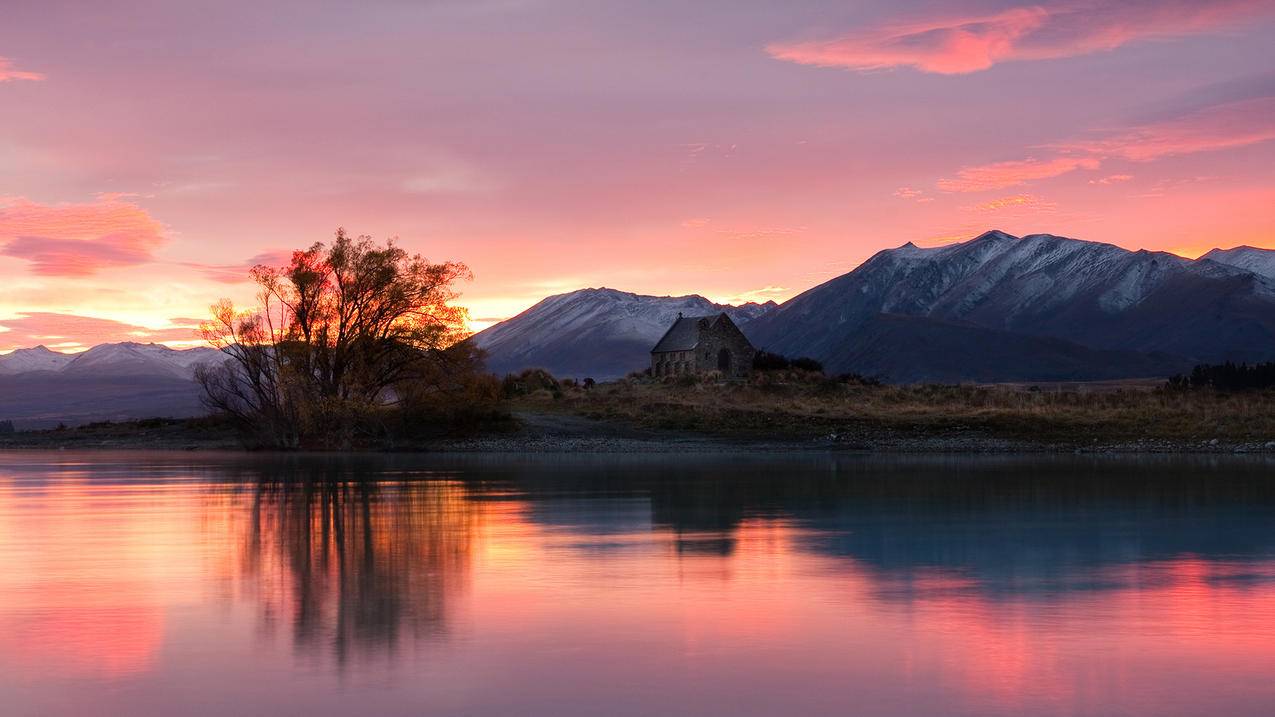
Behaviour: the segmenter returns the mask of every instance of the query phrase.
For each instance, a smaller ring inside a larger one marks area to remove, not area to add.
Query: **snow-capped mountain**
[[[135,419],[161,416],[180,417],[199,415],[204,412],[199,386],[193,381],[196,366],[227,360],[226,356],[217,350],[205,347],[179,350],[160,345],[126,342],[113,344],[101,344],[79,354],[63,354],[41,347],[17,350],[0,357],[0,420],[12,420],[21,428],[51,427],[61,423],[71,425],[94,421]]]
[[[74,355],[53,351],[42,345],[31,348],[18,349],[5,355],[0,355],[0,375],[15,374],[33,371],[56,371],[62,369],[73,359]]]
[[[750,338],[770,350],[816,358],[835,371],[863,371],[865,360],[890,377],[922,379],[935,374],[997,376],[1003,378],[1089,378],[1133,374],[1164,362],[1144,360],[1149,353],[1183,366],[1198,360],[1269,360],[1275,357],[1275,281],[1246,269],[1213,261],[1194,261],[1163,252],[1131,251],[1112,245],[1041,234],[1020,238],[993,230],[967,242],[925,249],[908,244],[878,253],[856,269],[791,299],[750,326]],[[1024,342],[996,342],[1008,349],[995,356],[979,350],[990,330],[998,335],[1062,340],[1073,345],[1071,367],[1050,367]],[[945,335],[946,356],[934,356],[920,337],[937,331]],[[883,334],[881,316],[904,317],[926,321],[891,321]],[[1082,350],[1121,353],[1085,357]]]
[[[0,374],[13,375],[39,371],[83,376],[102,375],[163,375],[188,379],[193,378],[196,367],[203,364],[217,363],[226,359],[226,355],[216,349],[205,347],[178,350],[163,345],[123,342],[97,345],[81,353],[69,354],[52,351],[43,346],[16,350],[6,355],[0,355]]]
[[[533,367],[545,368],[556,375],[603,379],[619,377],[649,364],[649,351],[680,313],[686,316],[705,316],[725,311],[737,324],[744,325],[776,307],[775,302],[752,303],[736,306],[716,304],[701,296],[660,297],[642,295],[605,288],[591,288],[549,297],[516,316],[494,325],[474,336],[476,344],[488,352],[488,368],[498,374]]]
[[[1205,259],[1246,270],[1275,281],[1275,250],[1246,246],[1241,246],[1230,249],[1224,249],[1216,248],[1203,255],[1200,259]]]
[[[180,350],[157,344],[145,344],[130,342],[97,345],[77,355],[60,370],[64,373],[82,375],[149,375],[166,374],[182,378],[192,378],[196,367],[202,364],[209,364],[225,360],[226,355],[212,348],[202,347]]]

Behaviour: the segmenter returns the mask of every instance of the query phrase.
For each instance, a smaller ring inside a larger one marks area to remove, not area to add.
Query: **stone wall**
[[[703,373],[719,371],[726,377],[739,378],[747,376],[751,370],[755,350],[740,330],[728,318],[701,327],[699,341],[695,351],[696,370]]]
[[[695,360],[693,351],[673,351],[673,352],[652,353],[651,372],[653,376],[675,376],[693,373],[698,370]]]
[[[747,339],[728,318],[705,317],[698,321],[698,342],[694,350],[651,353],[651,374],[657,377],[718,372],[729,378],[740,378],[748,375],[751,370],[755,350]]]

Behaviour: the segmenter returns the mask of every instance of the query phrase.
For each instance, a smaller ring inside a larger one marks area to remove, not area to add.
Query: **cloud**
[[[292,252],[287,250],[270,250],[258,254],[240,263],[230,264],[209,264],[193,262],[181,262],[181,266],[196,270],[211,280],[228,284],[234,284],[250,281],[249,271],[257,265],[276,267],[287,265],[291,261]]]
[[[401,182],[401,190],[406,193],[417,194],[445,195],[486,193],[498,188],[497,182],[467,162],[454,157],[444,156],[437,156],[423,162],[420,168]]]
[[[1055,151],[1056,156],[994,163],[961,168],[953,178],[940,179],[937,183],[939,189],[950,192],[967,192],[991,190],[1021,185],[1030,181],[1060,176],[1079,169],[1096,169],[1109,159],[1144,162],[1172,156],[1240,147],[1275,139],[1275,96],[1244,99],[1196,109],[1180,116],[1107,132],[1104,136],[1060,142],[1043,148]],[[1127,174],[1115,174],[1093,181],[1099,184],[1108,184],[1132,178]]]
[[[791,289],[781,286],[768,285],[761,288],[746,291],[730,296],[717,299],[717,303],[733,305],[739,305],[751,302],[762,303],[774,300],[789,293]]]
[[[1000,198],[977,204],[961,207],[963,211],[982,213],[1028,210],[1034,213],[1046,213],[1055,211],[1058,206],[1054,203],[1043,199],[1033,194],[1018,194]]]
[[[906,67],[937,74],[962,74],[985,70],[1001,62],[1063,58],[1112,49],[1137,40],[1183,36],[1221,29],[1253,16],[1273,13],[1271,4],[1258,0],[1147,0],[1115,3],[1090,0],[1078,2],[1049,2],[983,14],[965,14],[885,24],[825,40],[770,44],[766,49],[772,57],[801,64],[864,71]]]
[[[1275,95],[1234,101],[1199,109],[1176,118],[1137,126],[1099,139],[1073,141],[1054,146],[1061,152],[1080,152],[1103,157],[1113,157],[1142,162],[1169,156],[1232,148],[1275,139]]]
[[[1073,157],[1061,156],[1042,160],[1030,157],[1024,160],[1007,161],[962,168],[956,173],[956,177],[940,179],[937,183],[939,189],[949,192],[970,192],[992,190],[1021,185],[1033,180],[1055,177],[1080,169],[1097,169],[1102,161],[1093,157]]]
[[[44,205],[22,198],[0,199],[0,254],[28,261],[34,274],[49,276],[76,277],[91,275],[102,269],[144,264],[153,260],[153,251],[164,243],[164,226],[143,209],[117,195],[102,195],[93,203]]]
[[[14,68],[11,60],[4,57],[0,57],[0,83],[20,80],[31,81],[41,81],[47,78],[44,74],[35,72],[19,70]]]
[[[900,187],[891,194],[899,199],[913,200],[919,203],[923,203],[932,202],[934,198],[929,196],[922,190],[909,187]]]
[[[1133,179],[1133,175],[1125,174],[1114,174],[1105,177],[1089,180],[1089,184],[1105,185],[1109,185],[1128,181]]]
[[[198,338],[194,325],[176,326],[154,329],[109,319],[51,312],[19,312],[15,318],[0,318],[0,351],[30,347],[41,344],[50,345],[55,344],[63,348],[87,347],[101,343],[125,341],[152,342],[192,342]],[[180,323],[188,322],[184,318]]]

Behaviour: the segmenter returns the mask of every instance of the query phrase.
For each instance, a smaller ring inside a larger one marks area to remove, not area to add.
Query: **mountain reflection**
[[[238,552],[237,575],[256,598],[267,631],[289,630],[295,649],[302,652],[330,649],[340,663],[357,651],[394,650],[401,638],[434,639],[445,633],[449,600],[466,588],[480,504],[469,499],[466,487],[458,481],[377,482],[345,479],[291,481],[260,480],[253,489]]]
[[[1265,678],[1275,657],[1275,476],[1269,458],[1191,459],[1057,457],[889,458],[815,455],[549,456],[456,456],[0,455],[0,703],[16,714],[52,714],[69,693],[84,714],[172,713],[142,699],[183,684],[182,705],[208,705],[202,713],[399,713],[406,704],[445,714],[711,714],[727,705],[737,714],[1271,714],[1275,685]]]
[[[611,465],[603,469],[581,461],[531,461],[501,476],[520,487],[534,505],[533,519],[588,535],[617,516],[622,501],[632,526],[635,500],[649,502],[649,529],[671,534],[678,554],[732,555],[741,523],[751,520],[780,521],[797,534],[795,548],[819,555],[851,559],[877,574],[884,592],[902,599],[912,576],[947,572],[962,575],[967,588],[995,594],[1115,587],[1109,568],[1181,557],[1235,561],[1267,560],[1274,556],[1275,481],[1270,459],[1225,462],[1177,457],[1102,458],[972,457],[873,460],[785,457],[781,460],[677,459],[631,460],[627,470]],[[568,493],[573,502],[570,521],[556,504]]]

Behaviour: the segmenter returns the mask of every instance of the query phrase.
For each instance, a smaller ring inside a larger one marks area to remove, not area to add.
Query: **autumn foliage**
[[[465,309],[454,305],[456,283],[471,276],[466,266],[456,262],[432,263],[389,242],[380,246],[364,235],[355,239],[339,229],[333,242],[294,252],[287,267],[255,266],[250,275],[258,287],[257,306],[241,311],[226,299],[211,307],[212,319],[201,326],[204,339],[230,357],[223,365],[197,373],[208,407],[233,418],[257,445],[286,448],[303,447],[347,448],[368,440],[384,440],[421,430],[435,430],[456,417],[455,405],[478,406],[497,397],[498,387],[482,371],[482,354],[466,340]]]

